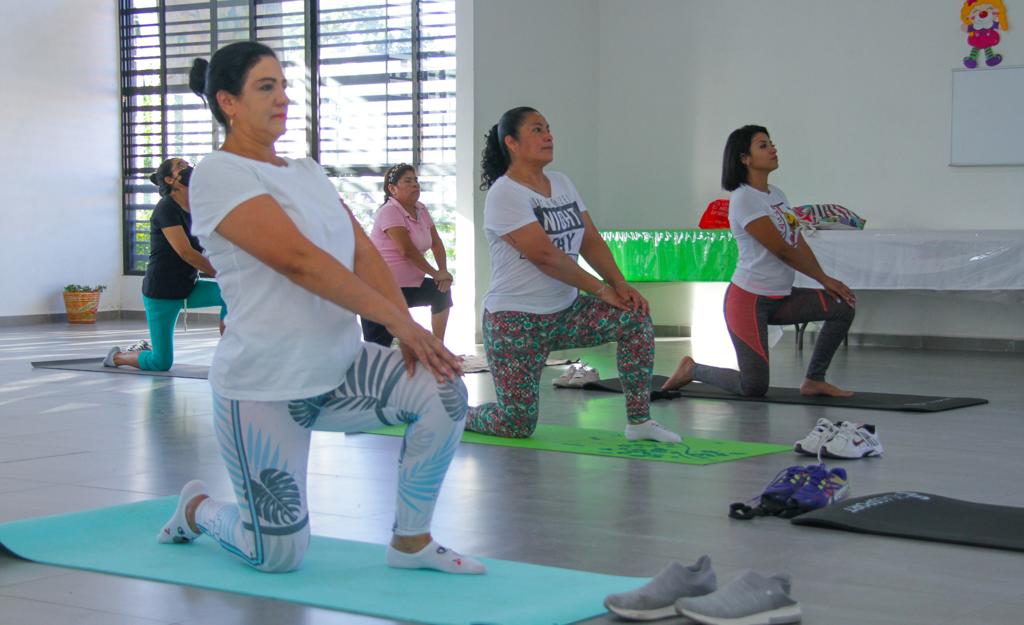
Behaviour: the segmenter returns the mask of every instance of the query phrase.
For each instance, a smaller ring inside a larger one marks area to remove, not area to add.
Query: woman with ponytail
[[[649,418],[650,383],[654,352],[654,337],[647,301],[626,282],[571,180],[563,174],[543,171],[553,159],[553,137],[545,117],[531,107],[518,107],[505,112],[488,134],[482,161],[482,189],[487,190],[484,213],[484,229],[489,245],[492,271],[490,287],[483,300],[483,341],[496,388],[497,402],[470,408],[466,429],[499,436],[521,438],[532,436],[539,418],[539,384],[542,368],[550,351],[617,342],[617,364],[626,402],[626,439],[680,442],[680,437]],[[576,259],[581,255],[604,278],[603,282],[578,266]]]
[[[226,313],[217,282],[207,279],[197,279],[200,271],[212,278],[216,273],[197,239],[191,232],[189,185],[193,168],[182,158],[170,158],[165,160],[149,178],[158,189],[161,199],[153,210],[151,218],[150,255],[142,285],[143,302],[151,341],[140,340],[128,348],[112,347],[103,362],[106,367],[128,366],[149,371],[168,371],[173,363],[173,337],[177,319],[183,307],[198,308],[220,306],[220,332],[224,331],[223,319]]]
[[[385,562],[395,568],[430,568],[450,573],[483,574],[483,564],[436,544],[429,530],[439,489],[463,432],[467,396],[456,357],[412,319],[389,269],[346,207],[320,165],[311,159],[278,157],[274,144],[285,131],[289,102],[282,68],[272,49],[255,42],[236,42],[218,50],[209,61],[194,62],[189,86],[207,102],[215,119],[227,129],[223,145],[197,165],[190,192],[196,233],[210,255],[229,310],[226,332],[215,354],[209,378],[213,393],[215,431],[234,487],[235,501],[212,500],[204,483],[194,479],[182,489],[176,511],[157,537],[161,543],[187,543],[207,533],[232,555],[262,572],[286,572],[301,566],[310,538],[306,474],[312,430],[358,432],[384,425],[407,425],[398,465],[395,520]],[[401,352],[361,341],[357,315],[379,322],[401,341]]]

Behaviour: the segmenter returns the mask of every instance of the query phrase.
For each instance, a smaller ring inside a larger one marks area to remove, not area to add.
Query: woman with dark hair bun
[[[274,144],[285,131],[289,101],[282,67],[271,49],[256,42],[238,42],[217,50],[210,62],[196,61],[189,85],[208,102],[213,116],[227,128],[225,143],[196,166],[191,191],[195,231],[211,255],[230,313],[210,370],[216,434],[235,489],[235,501],[214,501],[203,483],[195,479],[182,489],[175,513],[158,535],[159,542],[189,542],[206,533],[246,564],[265,572],[286,572],[300,567],[310,539],[306,469],[312,430],[357,432],[386,425],[407,425],[399,460],[395,520],[385,562],[396,568],[430,568],[450,573],[479,574],[486,568],[479,562],[438,545],[430,534],[431,519],[441,484],[460,441],[467,405],[458,359],[411,318],[401,293],[385,263],[346,207],[319,164],[308,158],[297,159],[278,157]],[[401,341],[401,352],[361,341],[357,315],[379,322]]]
[[[165,160],[149,178],[158,188],[161,199],[152,212],[151,220],[150,255],[142,285],[143,300],[151,341],[141,340],[126,348],[112,347],[103,362],[106,367],[128,366],[149,371],[168,371],[173,363],[173,336],[178,316],[185,305],[192,308],[220,306],[221,334],[224,330],[223,319],[226,313],[217,282],[197,277],[200,271],[212,277],[216,275],[198,240],[191,232],[191,217],[188,190],[192,167],[181,158],[170,158]]]
[[[490,250],[492,273],[490,287],[484,298],[483,329],[484,345],[496,388],[497,402],[469,409],[468,430],[505,437],[526,438],[534,433],[539,417],[539,383],[544,362],[551,351],[617,342],[617,364],[626,402],[626,439],[678,443],[681,438],[649,417],[650,383],[654,352],[654,335],[647,301],[625,281],[608,248],[591,219],[583,201],[570,179],[563,174],[543,170],[553,159],[553,137],[546,119],[533,108],[520,107],[506,111],[488,134],[482,161],[482,189],[487,190],[484,213],[484,227]],[[580,254],[607,282],[602,282],[576,264]]]
[[[733,131],[728,138],[723,155],[722,187],[731,192],[729,208],[730,227],[739,248],[737,265],[725,295],[724,308],[726,323],[736,351],[739,371],[699,364],[688,356],[683,358],[674,373],[663,386],[663,391],[679,388],[695,380],[744,396],[764,396],[769,386],[767,326],[824,321],[799,392],[804,395],[853,396],[852,392],[841,389],[825,381],[825,373],[835,352],[844,339],[854,317],[855,295],[845,284],[825,274],[799,230],[785,194],[768,182],[768,175],[779,167],[777,150],[764,126],[748,125]],[[796,270],[821,283],[823,289],[793,288]]]
[[[393,273],[409,307],[430,306],[432,333],[443,342],[452,301],[451,288],[453,277],[447,270],[446,250],[427,209],[419,200],[420,187],[416,169],[411,165],[403,163],[387,169],[384,180],[385,201],[376,212],[370,238]],[[394,338],[383,325],[368,319],[362,319],[363,339],[389,348]],[[427,261],[423,253],[432,250],[436,268]]]

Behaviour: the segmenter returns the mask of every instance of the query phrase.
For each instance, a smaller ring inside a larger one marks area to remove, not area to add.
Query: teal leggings
[[[192,291],[186,299],[154,299],[143,296],[152,349],[139,353],[139,369],[151,371],[168,371],[173,363],[173,336],[178,316],[183,307],[183,300],[189,308],[221,306],[220,316],[222,320],[226,314],[226,307],[220,295],[220,289],[215,281],[202,279],[196,282]]]

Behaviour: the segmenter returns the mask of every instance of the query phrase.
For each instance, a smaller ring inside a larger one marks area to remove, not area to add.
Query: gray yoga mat
[[[1024,551],[1024,534],[1020,531],[1024,524],[1024,508],[978,503],[949,498],[932,494],[909,491],[899,491],[870,495],[848,500],[798,516],[791,521],[794,525],[809,526],[915,539],[1019,551]]]
[[[86,358],[30,362],[33,368],[55,369],[107,373],[126,374],[199,379],[208,379],[209,366],[183,363],[175,363],[169,371],[147,371],[125,366],[113,368],[103,366],[103,358]]]
[[[802,396],[797,388],[770,387],[764,397],[748,397],[738,396],[710,385],[695,382],[675,391],[658,391],[667,377],[654,374],[652,378],[652,399],[695,398],[810,405],[862,409],[920,412],[935,412],[988,403],[987,399],[967,397],[944,397],[877,393],[857,391],[853,397]],[[584,384],[582,389],[621,393],[621,384],[617,377]]]

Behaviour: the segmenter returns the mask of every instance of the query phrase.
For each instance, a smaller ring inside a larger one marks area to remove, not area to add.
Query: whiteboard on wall
[[[972,70],[958,69],[952,72],[951,166],[1024,165],[1024,66]]]

